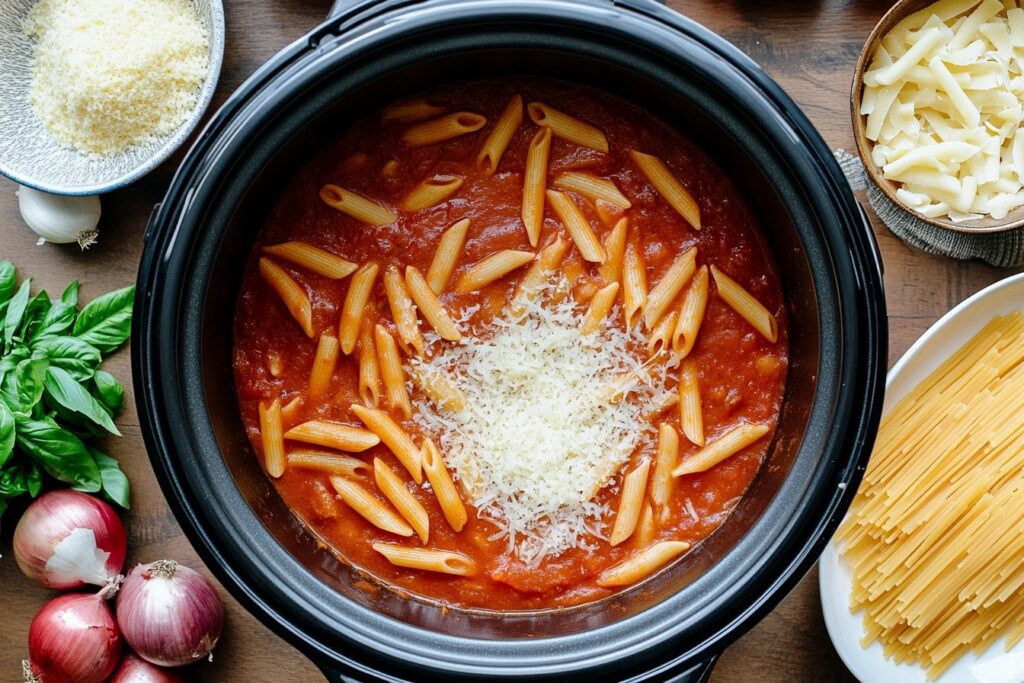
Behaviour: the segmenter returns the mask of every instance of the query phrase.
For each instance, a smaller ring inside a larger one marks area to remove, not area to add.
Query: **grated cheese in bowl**
[[[647,345],[640,332],[628,333],[611,325],[585,337],[580,334],[583,313],[570,298],[558,303],[528,302],[526,315],[520,320],[495,319],[427,360],[412,359],[413,372],[426,378],[440,372],[467,397],[467,408],[455,414],[423,399],[417,404],[414,418],[423,429],[439,437],[447,464],[468,494],[480,517],[490,520],[499,529],[494,538],[506,538],[511,552],[531,565],[575,547],[588,547],[588,538],[603,538],[602,521],[610,511],[594,497],[635,454],[653,446],[657,431],[643,416],[645,409],[665,401],[665,363],[646,368],[636,350]]]
[[[187,120],[197,104],[209,65],[209,36],[190,0],[41,0],[28,15],[22,30],[35,41],[29,100],[45,129],[59,144],[91,157],[108,157],[172,133]]]

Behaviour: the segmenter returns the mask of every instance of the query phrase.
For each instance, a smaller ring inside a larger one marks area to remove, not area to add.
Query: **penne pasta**
[[[380,175],[383,178],[391,178],[396,176],[400,165],[399,159],[391,158],[386,161],[381,168]]]
[[[369,299],[379,271],[379,266],[372,261],[364,264],[355,272],[350,281],[348,290],[343,304],[342,313],[339,324],[339,332],[338,336],[343,353],[347,355],[351,354],[354,348],[362,322],[365,307]]]
[[[624,316],[627,331],[632,329],[635,322],[640,320],[648,298],[646,268],[642,257],[632,244],[626,248],[626,252],[624,257],[622,278],[623,284]]]
[[[462,219],[451,226],[444,232],[439,242],[426,277],[427,283],[435,294],[440,295],[444,290],[462,252],[470,223],[470,219]]]
[[[282,300],[292,316],[298,323],[308,337],[313,337],[314,333],[312,322],[312,307],[308,296],[303,288],[286,272],[265,256],[259,259],[259,270],[262,278],[272,287]]]
[[[572,199],[564,193],[554,190],[547,190],[546,195],[548,201],[561,222],[565,226],[577,248],[585,260],[592,262],[602,263],[606,257],[605,251],[586,218]]]
[[[592,298],[582,324],[581,334],[586,335],[596,331],[611,311],[620,286],[616,281],[597,291]]]
[[[509,101],[500,115],[493,129],[481,148],[476,161],[478,166],[482,167],[488,175],[492,175],[496,170],[501,158],[513,136],[522,123],[523,117],[522,97],[516,93]]]
[[[410,348],[422,357],[424,351],[424,342],[419,330],[417,317],[415,308],[407,290],[405,281],[397,266],[392,264],[387,267],[383,278],[386,295],[399,338],[400,343],[407,354],[411,354]]]
[[[367,320],[361,326],[358,351],[358,382],[360,398],[367,407],[374,408],[378,407],[380,395],[380,373],[376,349],[373,336],[372,324]]]
[[[441,372],[435,372],[428,374],[414,364],[411,373],[413,381],[420,390],[437,405],[451,412],[460,412],[467,407],[467,400],[464,394]]]
[[[531,119],[536,125],[550,128],[553,135],[578,145],[607,153],[609,149],[607,139],[601,130],[573,116],[538,102],[532,102],[526,107]]]
[[[680,358],[686,358],[692,350],[705,315],[708,296],[708,285],[709,279],[707,266],[702,265],[692,278],[679,312],[679,319],[672,337],[672,347],[675,354]]]
[[[282,430],[281,404],[280,400],[275,398],[268,407],[261,400],[259,408],[260,431],[265,467],[267,472],[271,477],[278,478],[284,474],[286,463]]]
[[[423,146],[445,141],[466,134],[477,131],[485,125],[487,120],[484,116],[470,112],[457,112],[442,117],[415,125],[402,132],[402,141],[412,147]]]
[[[637,546],[642,547],[650,545],[656,534],[656,524],[652,507],[649,502],[644,502],[640,514],[634,539]]]
[[[770,430],[767,425],[761,424],[741,423],[728,431],[713,442],[707,445],[695,454],[684,461],[673,471],[673,476],[703,472],[735,454],[762,438]]]
[[[679,438],[675,429],[667,423],[661,423],[659,429],[655,466],[650,485],[650,498],[657,510],[663,521],[667,513],[667,506],[674,482],[672,473],[678,462]]]
[[[368,464],[362,460],[348,455],[311,450],[293,450],[287,454],[288,466],[330,474],[341,475],[351,478],[369,474],[370,468]]]
[[[622,492],[617,513],[609,541],[610,545],[615,546],[628,539],[633,533],[637,524],[647,484],[650,461],[645,459],[641,464],[624,477],[622,487]]]
[[[407,287],[410,295],[427,321],[441,338],[451,341],[457,341],[462,338],[458,328],[447,313],[419,270],[412,266],[407,266],[405,273]]]
[[[648,338],[648,353],[651,358],[664,351],[668,351],[671,347],[671,337],[677,323],[678,317],[678,312],[674,311],[662,319],[651,332]],[[669,365],[674,366],[675,360]]]
[[[702,402],[700,392],[698,376],[698,369],[693,359],[688,359],[682,364],[678,388],[679,399],[680,421],[683,434],[695,445],[703,447],[705,443],[705,439],[702,412]]]
[[[614,587],[631,585],[649,576],[689,549],[691,544],[681,541],[662,541],[644,548],[631,557],[605,570],[598,576],[596,583],[603,587]]]
[[[448,175],[436,175],[423,181],[404,198],[399,207],[406,211],[416,211],[426,209],[438,205],[459,190],[465,181],[463,177]]]
[[[285,424],[293,422],[304,401],[303,396],[297,396],[281,407],[282,424]]]
[[[350,452],[362,452],[380,443],[380,438],[371,431],[346,424],[321,420],[312,420],[300,424],[290,429],[285,433],[283,438],[313,444]]]
[[[609,203],[601,199],[599,199],[594,202],[596,212],[600,221],[605,225],[613,225],[619,221],[623,216],[624,210]]]
[[[619,219],[605,239],[603,244],[606,254],[606,259],[598,268],[598,274],[605,283],[621,282],[623,263],[628,225],[628,218]]]
[[[525,314],[525,303],[535,299],[541,288],[560,265],[568,249],[568,242],[558,235],[552,243],[540,250],[530,267],[518,284],[511,309],[511,313],[514,318],[519,318]]]
[[[545,205],[545,194],[552,133],[550,128],[544,127],[539,130],[531,140],[528,148],[525,172],[521,215],[531,246],[537,247],[544,219]]]
[[[436,498],[448,523],[454,531],[459,532],[463,529],[468,519],[468,514],[455,485],[452,480],[439,451],[432,441],[428,438],[423,441],[421,448],[421,457],[424,470]]]
[[[309,394],[313,399],[322,396],[326,391],[333,376],[339,350],[338,339],[332,335],[322,334],[319,340],[309,381]]]
[[[272,377],[279,378],[283,375],[285,368],[283,359],[276,353],[271,351],[267,353],[267,369]]]
[[[738,283],[714,266],[710,267],[720,297],[768,341],[774,343],[778,341],[778,329],[776,319],[769,311]]]
[[[559,190],[575,192],[594,201],[601,200],[621,209],[627,209],[632,206],[631,202],[626,198],[612,180],[584,172],[568,171],[559,175],[551,185]]]
[[[661,196],[673,208],[696,230],[701,230],[701,220],[699,206],[693,197],[660,158],[634,150],[630,150],[630,155],[636,164]]]
[[[477,564],[469,557],[459,552],[420,548],[410,548],[397,544],[373,543],[372,547],[394,565],[403,567],[459,576],[475,576],[478,572]]]
[[[423,543],[427,542],[429,534],[429,518],[426,510],[395,473],[379,458],[374,458],[374,477],[378,488],[413,529]]]
[[[410,419],[412,414],[412,408],[405,384],[405,377],[397,345],[393,337],[382,325],[378,324],[375,328],[374,336],[380,370],[384,385],[386,402],[392,409],[400,411],[404,419]]]
[[[332,279],[343,279],[356,270],[358,266],[354,263],[329,252],[302,241],[292,241],[263,247],[264,252],[289,262],[303,267],[319,275]]]
[[[379,529],[405,537],[412,536],[414,532],[405,521],[361,485],[351,480],[338,476],[331,476],[330,481],[333,487],[343,501],[370,523]]]
[[[671,306],[681,290],[690,280],[696,269],[696,259],[697,251],[696,247],[692,247],[677,257],[654,288],[649,293],[644,310],[644,322],[647,329],[652,329]]]
[[[510,250],[501,250],[490,255],[475,264],[462,274],[455,287],[455,293],[463,294],[478,290],[491,283],[496,281],[515,270],[534,260],[535,255],[531,252]]]
[[[327,184],[320,189],[320,197],[326,204],[359,221],[370,226],[379,227],[392,224],[396,221],[396,216],[391,210],[376,202],[361,195],[332,184]]]
[[[410,474],[417,485],[422,484],[422,471],[419,451],[407,434],[388,414],[380,410],[369,409],[357,404],[352,404],[351,409],[360,421],[382,441],[395,455]]]
[[[679,399],[678,392],[673,392],[665,395],[663,400],[659,403],[646,409],[642,414],[643,419],[649,421],[653,421],[664,412],[677,405]]]
[[[381,114],[384,122],[412,122],[427,119],[444,113],[444,107],[434,105],[422,99],[412,99],[399,102],[386,107]]]

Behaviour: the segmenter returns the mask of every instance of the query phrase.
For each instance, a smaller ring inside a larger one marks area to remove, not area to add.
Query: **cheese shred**
[[[187,0],[41,0],[30,12],[23,27],[25,34],[36,41],[29,99],[43,125],[60,145],[96,157],[110,156],[169,134],[185,122],[196,105],[208,68],[209,38],[193,5]]]
[[[595,497],[637,452],[646,458],[656,439],[656,430],[643,416],[646,410],[665,401],[665,363],[654,363],[650,369],[639,359],[646,342],[639,332],[628,333],[611,324],[586,337],[580,333],[584,311],[569,298],[557,303],[528,302],[522,319],[495,318],[464,337],[460,344],[445,347],[429,360],[412,360],[415,372],[425,376],[440,373],[466,396],[466,409],[454,414],[421,398],[414,418],[422,429],[438,436],[448,465],[466,491],[480,518],[486,519],[498,527],[493,539],[507,539],[509,550],[531,566],[574,547],[590,547],[587,539],[604,538],[604,521],[611,511]]]

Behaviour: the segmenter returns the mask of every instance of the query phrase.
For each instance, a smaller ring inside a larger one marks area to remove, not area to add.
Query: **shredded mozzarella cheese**
[[[522,320],[496,319],[467,336],[459,344],[442,348],[430,360],[412,360],[415,373],[442,373],[467,397],[467,408],[456,415],[421,399],[417,404],[414,418],[423,429],[438,436],[447,464],[467,492],[480,517],[490,520],[499,529],[493,538],[507,538],[510,551],[531,565],[575,547],[588,547],[587,538],[603,538],[604,521],[610,510],[594,498],[638,450],[646,457],[654,445],[657,430],[642,417],[646,409],[666,401],[665,363],[644,364],[639,353],[647,344],[639,332],[628,333],[616,326],[605,325],[600,331],[586,336],[579,334],[584,312],[570,298],[557,303],[528,303]]]
[[[208,69],[209,38],[189,0],[41,0],[30,12],[22,30],[36,41],[29,100],[47,131],[62,145],[91,156],[109,156],[171,133],[187,120],[196,103]]]

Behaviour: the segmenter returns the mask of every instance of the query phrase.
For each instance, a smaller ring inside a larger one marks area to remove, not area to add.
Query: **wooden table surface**
[[[890,3],[883,0],[707,0],[673,0],[672,6],[720,33],[758,61],[804,109],[832,147],[854,148],[846,104],[852,69],[867,34]],[[14,260],[21,274],[52,293],[60,291],[70,278],[80,278],[84,300],[134,281],[142,244],[143,230],[153,204],[161,198],[181,153],[138,183],[104,197],[100,244],[83,254],[74,246],[35,245],[34,235],[20,222],[13,184],[0,179],[0,258]],[[832,648],[821,617],[815,570],[763,621],[724,652],[712,678],[715,683],[757,681],[816,682],[853,680]],[[874,226],[884,261],[890,328],[890,365],[937,318],[963,299],[1011,271],[930,256],[910,250],[879,225]],[[327,0],[226,0],[227,46],[216,106],[268,57],[315,25],[326,15]],[[125,519],[130,538],[128,564],[172,557],[199,569],[203,567],[164,502],[145,451],[129,386],[128,409],[118,422],[125,438],[109,442],[109,451],[119,459],[133,486],[132,509]],[[197,680],[283,683],[323,680],[307,659],[247,614],[231,597],[223,593],[228,610],[225,631],[214,662],[191,670]],[[0,524],[0,600],[4,612],[0,632],[0,681],[18,680],[29,623],[35,612],[52,594],[33,585],[19,573],[10,551],[11,518]],[[130,386],[129,352],[121,351],[106,366]]]

